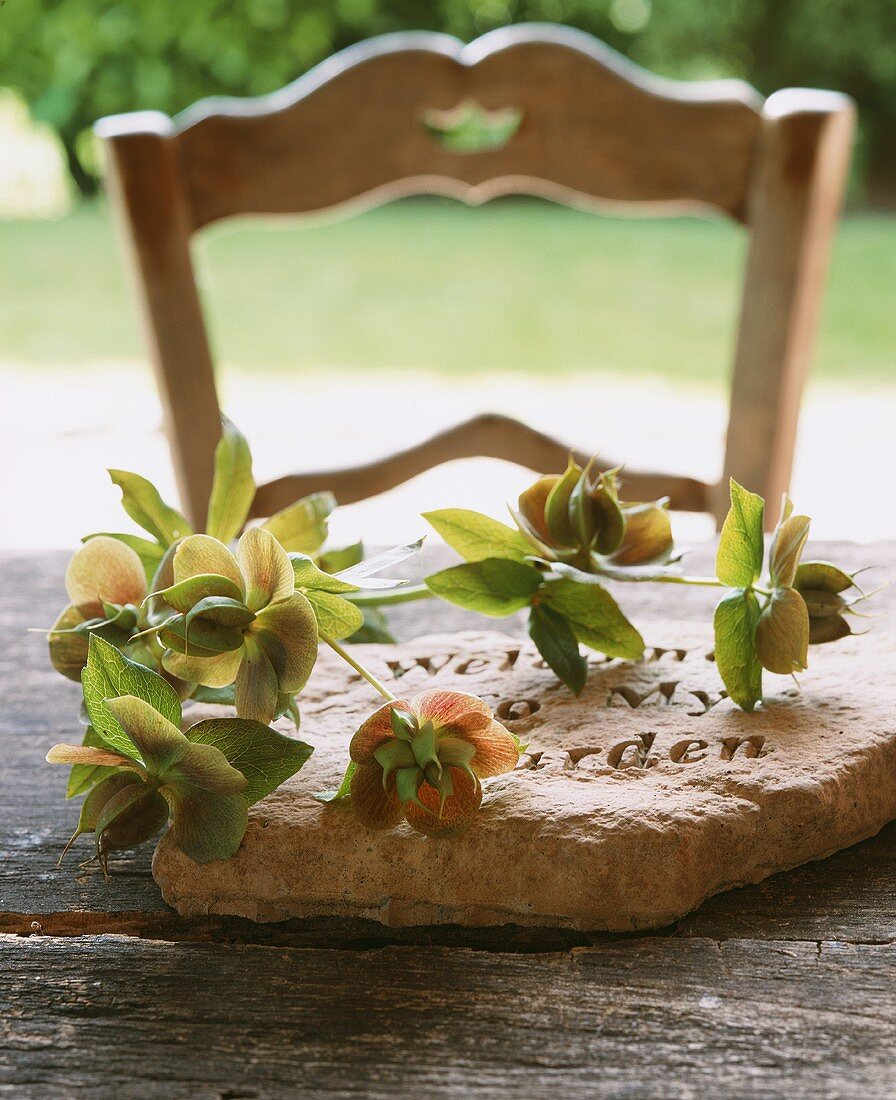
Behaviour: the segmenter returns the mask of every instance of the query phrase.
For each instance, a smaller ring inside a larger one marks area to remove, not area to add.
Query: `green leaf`
[[[229,419],[222,417],[222,434],[215,451],[214,476],[209,503],[206,533],[226,543],[237,537],[243,528],[255,495],[256,488],[252,472],[252,456],[246,439]]]
[[[310,495],[295,502],[268,519],[262,526],[274,536],[285,550],[311,554],[315,553],[325,542],[328,532],[327,519],[336,506],[336,500],[332,493],[324,492]]]
[[[361,627],[347,639],[350,644],[374,643],[385,644],[396,644],[396,639],[392,634],[389,622],[386,616],[379,608],[373,607],[362,607],[363,623]]]
[[[579,642],[606,655],[631,660],[638,660],[643,656],[644,644],[642,636],[624,615],[613,598],[596,580],[578,581],[569,576],[561,576],[546,583],[543,590],[543,602],[566,619]]]
[[[799,592],[791,588],[785,587],[774,590],[768,603],[761,613],[756,632],[756,655],[764,668],[774,673],[786,675],[802,671],[807,667],[810,626],[807,606]]]
[[[475,562],[490,558],[505,558],[522,562],[533,549],[518,531],[492,518],[471,510],[461,509],[444,509],[425,513],[422,515],[449,546],[450,546],[469,562]]]
[[[426,584],[436,596],[461,607],[493,617],[505,617],[529,605],[532,597],[542,584],[542,574],[532,566],[504,558],[488,558],[478,562],[461,565],[444,570],[426,578]]]
[[[192,533],[192,528],[184,516],[162,500],[156,488],[146,479],[136,474],[112,468],[109,472],[112,482],[122,489],[122,503],[127,513],[136,523],[155,537],[164,547],[168,547],[181,538]]]
[[[587,679],[587,662],[580,653],[577,640],[567,620],[551,608],[543,604],[532,608],[529,620],[529,635],[546,662],[558,677],[575,695],[579,695]]]
[[[138,756],[135,744],[106,705],[105,700],[131,694],[148,703],[173,725],[179,727],[181,719],[181,704],[175,689],[161,676],[147,668],[128,659],[113,646],[96,635],[92,635],[89,641],[88,662],[81,674],[85,706],[96,736],[103,745],[132,757]]]
[[[319,801],[327,803],[338,801],[346,797],[350,794],[351,782],[358,766],[354,761],[350,761],[345,772],[339,787],[337,789],[314,793],[313,797]]]
[[[353,544],[343,547],[330,549],[318,555],[317,561],[320,568],[329,573],[336,573],[358,564],[363,560],[364,552],[363,542],[359,541]]]
[[[720,675],[731,699],[744,710],[751,712],[762,697],[762,668],[756,653],[756,632],[760,613],[757,598],[751,590],[735,592],[722,599],[716,608],[714,616],[715,656]]]
[[[331,592],[308,590],[305,594],[314,611],[320,634],[337,640],[346,638],[352,635],[363,626],[364,617],[360,608]]]
[[[296,588],[306,590],[310,589],[336,593],[359,591],[358,586],[322,570],[314,562],[310,556],[292,551],[289,556],[294,572]]]
[[[165,548],[157,542],[153,542],[138,536],[125,533],[118,533],[96,532],[83,537],[81,541],[85,543],[94,538],[100,537],[113,538],[127,545],[137,553],[143,565],[148,584],[151,582],[164,554]]]
[[[723,584],[737,588],[747,588],[755,583],[761,574],[764,550],[763,535],[764,499],[746,490],[731,478],[730,484],[731,506],[722,527],[716,561],[717,576]]]
[[[66,798],[73,798],[85,793],[102,780],[116,774],[127,774],[133,780],[134,773],[130,771],[123,773],[121,769],[111,766],[87,764],[76,764],[71,766],[66,789]],[[82,743],[85,746],[102,749],[108,746],[98,737],[92,727],[88,725]]]
[[[288,737],[258,722],[236,718],[221,718],[203,721],[187,730],[186,736],[190,742],[212,745],[222,753],[229,763],[246,777],[247,784],[242,793],[248,804],[252,805],[276,789],[302,767],[313,751],[311,746]]]

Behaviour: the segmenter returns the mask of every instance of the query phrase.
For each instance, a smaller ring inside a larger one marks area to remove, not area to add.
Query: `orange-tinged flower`
[[[351,740],[350,755],[356,766],[351,782],[352,803],[359,820],[372,829],[390,828],[405,818],[414,829],[432,836],[444,835],[468,825],[482,801],[481,780],[512,770],[519,758],[518,741],[494,718],[490,707],[477,697],[458,692],[435,689],[417,695],[409,701],[396,700],[386,703],[365,721]]]
[[[73,555],[66,572],[65,583],[70,601],[55,622],[48,636],[50,659],[56,669],[68,678],[78,681],[87,660],[88,646],[88,627],[93,627],[119,647],[123,646],[135,627],[138,614],[137,610],[147,593],[144,569],[138,554],[118,539],[102,535],[90,539]]]

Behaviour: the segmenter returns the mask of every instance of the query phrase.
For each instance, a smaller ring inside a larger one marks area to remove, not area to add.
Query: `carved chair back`
[[[201,102],[175,119],[149,111],[109,117],[96,124],[107,153],[109,185],[133,259],[183,504],[192,521],[204,522],[220,422],[212,359],[193,271],[190,236],[218,220],[244,214],[305,214],[350,204],[371,205],[409,194],[443,193],[474,204],[505,193],[538,195],[577,205],[620,203],[663,214],[704,209],[743,223],[750,237],[733,370],[723,478],[704,481],[661,473],[626,471],[626,496],[640,500],[668,494],[673,508],[721,514],[729,475],[769,498],[769,523],[790,477],[799,407],[811,352],[826,261],[849,160],[854,116],[852,101],[837,93],[797,89],[781,90],[765,100],[742,81],[683,83],[662,79],[643,71],[588,35],[562,27],[525,25],[495,31],[468,45],[435,33],[398,34],[371,40],[337,54],[282,90],[256,99],[215,98]],[[259,487],[252,515],[267,515],[310,491],[332,489],[342,504],[364,499],[450,459],[486,454],[545,471],[563,467],[569,446],[499,414],[482,414],[410,449],[360,467],[291,475]]]

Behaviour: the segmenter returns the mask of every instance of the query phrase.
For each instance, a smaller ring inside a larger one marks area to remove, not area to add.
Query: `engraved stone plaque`
[[[652,626],[644,662],[634,664],[592,655],[588,684],[577,700],[557,681],[529,642],[490,632],[432,636],[396,647],[358,646],[368,667],[404,696],[436,685],[481,695],[528,747],[515,772],[486,781],[482,808],[470,829],[459,836],[432,840],[403,825],[375,834],[356,822],[349,804],[321,805],[311,793],[338,785],[353,730],[378,703],[368,686],[328,652],[323,652],[302,701],[302,737],[316,747],[303,771],[253,809],[244,843],[232,860],[199,866],[163,839],[156,853],[153,871],[167,901],[184,914],[232,914],[262,921],[326,914],[371,918],[392,926],[443,923],[470,925],[518,924],[616,930],[657,927],[679,918],[712,894],[833,853],[874,834],[896,814],[896,644],[883,633],[812,649],[811,666],[800,686],[784,678],[767,676],[767,703],[753,714],[742,713],[726,698],[709,652],[709,635],[674,623]]]

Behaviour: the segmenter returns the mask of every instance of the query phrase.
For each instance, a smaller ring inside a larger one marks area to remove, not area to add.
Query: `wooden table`
[[[64,553],[0,555],[2,797],[0,812],[0,1095],[22,1097],[232,1098],[319,1096],[718,1097],[892,1098],[896,1091],[896,824],[847,852],[710,900],[694,914],[659,933],[612,936],[546,930],[426,928],[395,931],[362,921],[304,920],[269,926],[222,918],[183,919],[165,906],[150,874],[150,849],[117,859],[108,884],[97,871],[55,870],[56,859],[77,818],[77,806],[63,801],[64,771],[44,765],[43,756],[54,741],[77,737],[78,688],[51,671],[40,635],[26,635],[26,627],[48,625],[63,602]],[[401,637],[482,623],[441,605],[413,604],[392,616]],[[815,547],[853,568],[872,563],[894,577],[896,545]],[[670,613],[668,592],[633,586],[624,601],[637,623]],[[674,595],[674,610],[684,618],[706,615],[714,593],[690,589]],[[878,629],[894,629],[896,589],[877,596]],[[706,548],[690,559],[692,571],[712,566]]]

